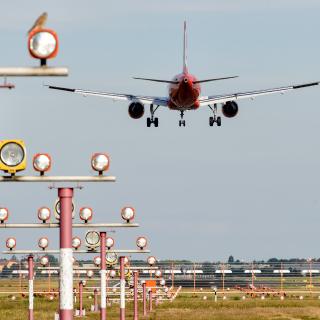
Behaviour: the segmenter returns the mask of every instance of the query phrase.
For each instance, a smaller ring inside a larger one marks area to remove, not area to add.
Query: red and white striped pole
[[[82,317],[83,315],[83,283],[81,280],[79,283],[79,317]]]
[[[147,295],[146,288],[146,284],[144,281],[143,286],[143,316],[146,316],[147,314]]]
[[[73,188],[58,188],[58,194],[60,202],[60,275],[59,286],[60,300],[59,309],[60,307],[59,318],[61,320],[73,320],[73,266],[72,259],[73,255],[72,250],[72,208]]]
[[[152,301],[153,303],[152,298],[153,300],[152,293],[152,288],[150,288],[149,293],[149,312],[153,311],[152,310]]]
[[[139,274],[138,271],[134,271],[134,303],[134,314],[133,318],[134,320],[138,320],[138,278]]]
[[[120,260],[120,320],[125,320],[125,274],[124,261],[125,257],[121,255]]]
[[[94,289],[94,312],[98,312],[98,290],[96,289]]]
[[[34,296],[33,284],[34,274],[34,264],[33,257],[31,254],[28,258],[28,271],[29,289],[29,320],[33,320],[34,318],[33,308]]]
[[[106,320],[106,232],[100,232],[100,250],[101,266],[100,287],[101,293],[100,291],[101,296],[100,309],[100,319],[102,320]]]

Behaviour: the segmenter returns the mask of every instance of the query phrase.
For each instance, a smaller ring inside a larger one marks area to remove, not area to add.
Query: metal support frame
[[[34,265],[33,256],[31,255],[29,256],[28,257],[28,271],[29,289],[29,309],[28,318],[29,320],[33,320],[34,318],[33,306],[34,298],[34,285],[33,287],[34,279]]]
[[[134,277],[134,309],[133,320],[138,320],[138,281],[139,273],[138,271],[134,271],[133,273]]]
[[[146,316],[147,314],[147,295],[146,288],[146,284],[144,281],[143,286],[143,316]]]
[[[79,283],[79,317],[83,317],[83,284],[82,279]]]
[[[69,72],[68,68],[64,67],[51,67],[43,66],[41,67],[0,67],[0,76],[3,77],[27,77],[48,76],[68,76]]]
[[[120,320],[125,320],[125,268],[124,261],[125,257],[121,255],[120,260]]]
[[[98,312],[98,290],[96,289],[94,289],[94,312]]]
[[[90,182],[114,182],[116,181],[116,177],[112,176],[0,176],[0,182],[69,182],[73,183]]]
[[[152,312],[152,303],[153,297],[152,288],[150,288],[149,291],[149,312]]]
[[[135,223],[73,223],[72,226],[74,228],[122,228],[139,227],[139,224]],[[14,223],[2,223],[1,225],[0,223],[0,228],[59,228],[61,224],[57,223],[24,223],[20,224]]]
[[[102,320],[106,320],[106,232],[100,232],[100,248],[101,246],[100,254],[101,262],[100,289],[101,293],[100,312],[100,319]]]
[[[58,250],[5,250],[7,251],[2,251],[2,254],[57,254],[61,252]],[[139,253],[150,253],[150,250],[143,250],[131,249],[133,250],[127,249],[119,249],[115,250],[111,249],[110,250],[106,250],[106,252],[119,253],[123,254],[126,253],[130,254]],[[71,249],[71,252],[73,252],[73,254],[84,254],[93,253],[95,254],[100,253],[100,250],[75,250]]]

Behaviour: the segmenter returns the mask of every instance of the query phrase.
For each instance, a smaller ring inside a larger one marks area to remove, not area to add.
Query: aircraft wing
[[[315,86],[320,84],[320,82],[312,82],[314,83],[309,83],[298,85],[289,86],[270,89],[260,90],[248,92],[242,92],[230,94],[223,95],[219,95],[203,97],[199,98],[200,106],[203,106],[215,104],[224,103],[228,101],[234,101],[242,99],[250,98],[254,98],[260,96],[272,94],[276,93],[280,93],[282,94],[288,91],[299,89],[307,87]]]
[[[70,92],[80,94],[84,96],[97,96],[111,99],[112,100],[116,101],[123,100],[121,101],[139,102],[143,104],[152,104],[167,107],[169,99],[166,97],[158,97],[146,96],[127,94],[109,93],[97,91],[84,90],[80,89],[75,89],[63,87],[53,86],[49,85],[48,88],[58,90]]]

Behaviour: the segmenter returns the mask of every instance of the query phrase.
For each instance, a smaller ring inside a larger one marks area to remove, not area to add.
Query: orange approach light
[[[56,32],[50,29],[42,29],[37,28],[30,32],[28,39],[28,49],[31,56],[36,59],[40,59],[42,66],[46,65],[46,60],[51,59],[56,57],[58,52],[58,37]]]

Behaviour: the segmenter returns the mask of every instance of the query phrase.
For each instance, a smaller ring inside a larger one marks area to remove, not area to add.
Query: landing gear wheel
[[[209,125],[212,127],[214,124],[214,118],[213,117],[209,117]]]
[[[153,119],[155,120],[153,122],[155,127],[158,127],[159,122],[157,117]]]
[[[147,127],[150,127],[152,122],[151,120],[152,119],[148,117],[147,120]]]
[[[221,125],[221,117],[219,117],[221,116],[217,117],[216,123],[217,121],[217,126],[220,127]]]

